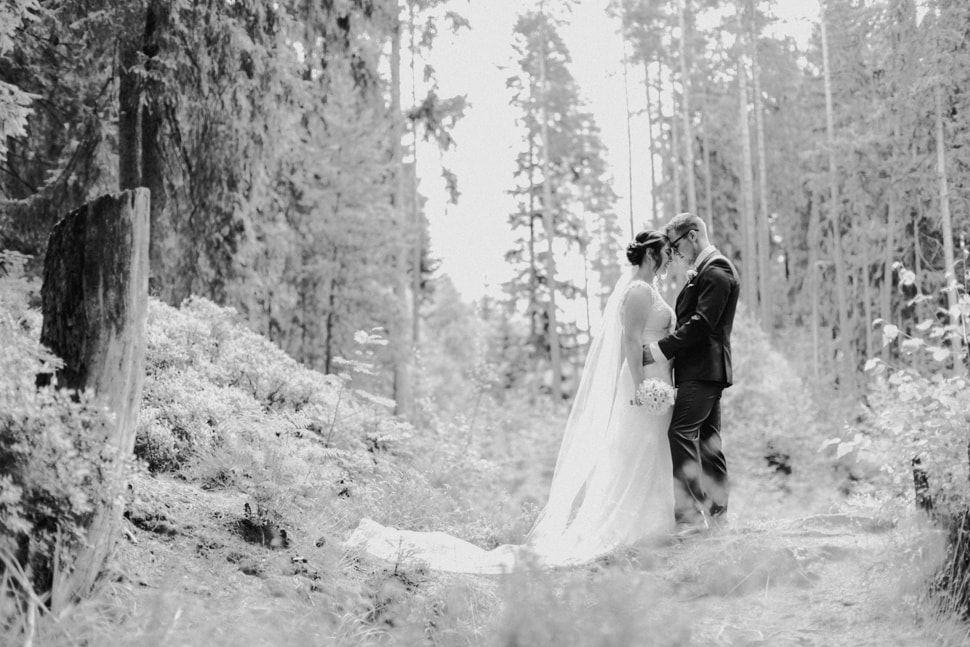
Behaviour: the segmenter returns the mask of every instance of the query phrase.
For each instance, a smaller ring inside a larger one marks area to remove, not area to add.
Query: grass
[[[340,524],[321,510],[300,520],[289,548],[277,550],[247,542],[231,530],[244,494],[230,490],[204,490],[179,479],[146,476],[141,488],[178,532],[171,534],[130,526],[135,542],[123,540],[112,564],[113,576],[93,596],[54,615],[44,612],[41,599],[31,607],[11,608],[12,575],[0,583],[8,622],[1,645],[106,645],[294,645],[558,645],[893,645],[938,645],[949,647],[967,644],[966,626],[954,621],[952,614],[939,613],[926,597],[927,584],[945,556],[943,535],[915,515],[887,519],[882,508],[844,505],[827,513],[782,515],[766,508],[759,517],[733,517],[728,528],[689,540],[632,548],[584,568],[521,571],[503,578],[453,575],[369,560],[340,546]]]

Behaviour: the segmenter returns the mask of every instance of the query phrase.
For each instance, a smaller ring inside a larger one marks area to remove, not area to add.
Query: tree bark
[[[81,390],[90,388],[115,416],[104,441],[111,459],[104,469],[109,495],[95,512],[84,544],[76,558],[72,594],[82,596],[90,592],[113,546],[122,509],[116,502],[124,487],[124,465],[133,450],[145,368],[145,328],[147,312],[149,257],[149,191],[137,189],[102,197],[65,216],[51,231],[41,293],[43,317],[41,341],[65,362],[57,374],[58,387]]]
[[[762,98],[760,84],[760,73],[757,52],[757,35],[753,26],[748,43],[751,60],[753,91],[753,106],[756,131],[759,189],[759,204],[756,223],[758,253],[757,255],[760,315],[763,327],[768,331],[771,327],[771,301],[769,284],[770,276],[769,266],[771,255],[770,227],[767,182],[767,169]],[[754,26],[755,16],[751,15],[751,21]],[[753,15],[754,7],[751,3],[750,7]]]
[[[630,102],[628,80],[628,63],[625,51],[624,52],[622,64],[623,76],[625,109],[627,153],[628,195],[629,221],[631,239],[635,236],[636,232],[634,218],[634,210],[633,189],[634,185],[633,170],[632,134]]]
[[[916,287],[918,295],[924,295],[924,256],[922,250],[922,234],[921,227],[926,216],[924,203],[921,195],[917,202],[917,207],[913,214],[912,225],[914,234],[913,247],[913,270],[916,276]],[[936,309],[930,306],[926,300],[920,299],[915,304],[913,310],[913,318],[918,322],[931,317],[931,313]],[[919,372],[925,371],[924,353],[915,353],[912,357],[912,366]]]
[[[883,277],[880,293],[880,318],[887,323],[892,323],[891,298],[891,290],[893,282],[893,270],[895,241],[894,232],[896,225],[896,190],[892,183],[888,190],[889,194],[887,206],[887,229],[883,260]],[[888,345],[883,347],[881,353],[883,361],[888,361],[890,356]]]
[[[739,129],[741,141],[741,166],[739,173],[741,180],[741,206],[742,228],[744,242],[743,269],[746,288],[742,292],[743,299],[750,313],[756,315],[760,314],[758,307],[759,282],[756,261],[758,256],[754,210],[752,158],[748,105],[747,72],[744,61],[744,48],[741,47],[738,59]],[[737,15],[739,39],[744,39],[745,33],[743,26],[743,8],[739,5],[737,9]]]
[[[537,305],[538,301],[538,275],[539,269],[536,248],[537,239],[535,217],[536,211],[535,170],[536,166],[535,159],[535,136],[534,132],[530,126],[529,139],[529,169],[528,173],[529,193],[529,208],[528,212],[529,224],[529,240],[528,244],[529,258],[529,298],[528,311],[530,326],[529,342],[537,349],[539,336],[537,315],[538,311]],[[534,100],[535,94],[534,82],[530,86],[530,100]],[[538,374],[538,361],[534,369]]]
[[[838,347],[842,356],[838,364],[838,373],[840,384],[853,389],[854,372],[851,368],[852,358],[849,342],[849,332],[848,300],[846,292],[847,276],[843,254],[839,204],[840,200],[836,172],[834,123],[831,78],[831,70],[826,25],[825,0],[820,0],[820,25],[823,57],[828,159],[829,205],[829,219],[832,233],[833,249],[833,257],[836,275],[836,289],[839,332],[838,337]]]
[[[862,294],[863,314],[865,318],[864,324],[865,334],[865,358],[872,357],[874,346],[874,339],[872,323],[874,319],[872,289],[870,278],[870,237],[866,235],[861,248],[860,286]],[[863,209],[863,222],[869,222]],[[868,232],[868,227],[864,232]]]
[[[148,188],[151,194],[150,205],[150,262],[149,293],[176,307],[171,281],[166,280],[166,265],[174,252],[167,239],[171,234],[171,226],[168,215],[164,168],[161,151],[160,135],[164,117],[162,110],[164,91],[151,81],[151,76],[155,70],[156,62],[155,58],[160,49],[162,25],[167,21],[164,5],[158,0],[152,0],[147,7],[143,45],[143,52],[147,58],[145,65],[148,80],[143,89],[144,99],[141,110],[141,186]]]
[[[649,63],[645,58],[643,62],[644,68],[644,73],[648,142],[648,151],[650,175],[651,209],[651,221],[654,227],[659,227],[661,218],[657,208],[657,185],[655,167],[655,146],[653,124],[654,123],[651,90],[651,80]]]
[[[880,316],[885,323],[902,323],[893,321],[892,300],[893,277],[897,251],[895,235],[902,211],[901,202],[905,202],[905,196],[898,187],[899,170],[904,163],[902,157],[903,140],[902,139],[903,127],[902,112],[907,108],[905,99],[898,98],[903,94],[901,90],[907,83],[907,73],[909,54],[908,36],[910,28],[906,6],[907,0],[893,0],[890,4],[890,16],[893,27],[891,35],[891,85],[893,101],[890,105],[893,113],[893,119],[890,125],[890,163],[886,202],[886,238],[883,250],[883,260],[882,283],[880,293]],[[882,346],[881,354],[883,361],[890,361],[890,345]]]
[[[670,153],[670,164],[672,173],[673,185],[673,197],[674,215],[683,212],[683,194],[681,172],[679,159],[680,153],[680,136],[678,124],[677,105],[677,92],[671,77],[671,94],[673,98],[673,103],[670,121],[671,142]]]
[[[705,219],[707,224],[709,236],[713,239],[715,235],[713,204],[712,174],[710,160],[710,147],[708,121],[706,117],[702,117],[702,124],[701,128],[703,153],[703,163],[705,194]],[[706,115],[708,107],[707,95],[707,91],[705,90],[702,112],[702,115]]]
[[[679,25],[680,29],[679,50],[679,56],[681,83],[682,87],[681,102],[683,125],[684,157],[688,210],[692,214],[697,215],[696,183],[693,152],[694,146],[691,121],[690,100],[690,77],[686,54],[687,22],[688,0],[680,0],[679,7]]]
[[[417,122],[411,122],[411,135],[413,172],[408,175],[410,195],[409,199],[411,227],[413,238],[411,257],[411,296],[412,300],[411,311],[411,345],[417,349],[420,338],[420,306],[422,290],[422,262],[424,251],[423,229],[418,189],[418,143]],[[417,51],[415,40],[415,5],[413,1],[408,0],[409,26],[409,70],[411,78],[411,98],[412,106],[417,106],[415,62]]]
[[[950,210],[949,187],[947,175],[946,152],[946,144],[943,119],[943,86],[938,82],[934,88],[935,123],[936,169],[944,256],[944,279],[948,310],[952,312],[957,303],[957,297],[955,273],[955,260],[952,223]]]
[[[119,190],[133,189],[141,185],[141,175],[139,165],[139,114],[140,92],[138,77],[135,70],[138,60],[138,50],[135,43],[126,38],[122,38],[118,75],[118,156]]]
[[[821,229],[819,212],[820,196],[813,193],[810,207],[809,224],[807,237],[808,247],[808,270],[810,283],[811,301],[811,323],[813,358],[813,376],[817,381],[820,376],[820,363],[821,351],[820,330],[819,261],[820,228]]]
[[[398,320],[392,323],[389,334],[393,350],[394,364],[393,384],[396,415],[408,415],[411,401],[408,336],[411,329],[408,323],[409,302],[407,292],[408,247],[407,236],[401,235],[395,257],[394,295],[398,306]],[[400,224],[399,231],[406,232],[409,228],[404,196],[404,172],[402,154],[401,65],[401,22],[396,18],[392,34],[390,67],[391,75],[391,128],[390,132],[391,160],[394,175],[392,203],[397,219]]]

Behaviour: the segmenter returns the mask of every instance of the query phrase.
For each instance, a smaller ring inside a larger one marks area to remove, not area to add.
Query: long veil
[[[577,500],[601,460],[606,436],[613,414],[614,395],[623,364],[622,333],[622,307],[624,298],[636,268],[631,266],[618,280],[604,308],[599,333],[594,336],[584,364],[579,386],[566,423],[547,502],[526,538],[526,543],[538,547],[559,537],[566,528]]]
[[[596,558],[599,554],[571,554],[556,543],[566,532],[575,506],[582,500],[584,489],[599,465],[603,466],[607,433],[614,415],[613,404],[623,363],[622,342],[622,304],[636,268],[631,266],[618,280],[604,309],[599,332],[595,334],[585,361],[580,383],[567,420],[547,502],[522,545],[503,545],[487,551],[455,537],[439,532],[416,532],[385,527],[369,519],[363,519],[347,540],[347,545],[356,546],[375,556],[390,560],[416,559],[437,570],[483,574],[509,572],[524,558],[549,566],[576,564]]]

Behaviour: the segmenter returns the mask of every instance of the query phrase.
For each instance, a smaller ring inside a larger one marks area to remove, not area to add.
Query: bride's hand
[[[634,398],[630,400],[631,406],[642,406],[644,403],[639,388],[636,388],[634,392]]]

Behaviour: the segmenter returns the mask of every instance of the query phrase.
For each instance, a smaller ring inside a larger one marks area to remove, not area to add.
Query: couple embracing
[[[690,526],[701,522],[705,525],[722,520],[727,511],[728,498],[726,461],[721,447],[720,424],[720,401],[722,390],[732,384],[731,344],[730,340],[740,287],[735,267],[710,243],[704,222],[692,214],[680,214],[667,225],[664,238],[668,254],[681,258],[689,264],[685,284],[678,296],[675,307],[675,326],[670,333],[645,345],[642,352],[644,366],[671,359],[677,391],[668,430],[675,490],[675,517],[678,524]],[[656,234],[640,234],[648,238]]]
[[[452,535],[387,527],[365,518],[346,542],[367,553],[393,561],[412,559],[438,570],[486,574],[506,572],[525,562],[551,567],[584,564],[624,547],[667,537],[674,531],[692,531],[723,519],[728,505],[727,470],[720,437],[720,396],[732,380],[730,338],[740,285],[733,265],[710,244],[704,222],[693,214],[679,214],[661,231],[640,232],[627,247],[628,271],[620,278],[605,306],[600,331],[592,341],[562,439],[547,503],[522,543],[502,545],[487,551]],[[688,264],[687,280],[672,309],[656,288],[656,278],[676,259]],[[677,386],[673,405],[661,409],[644,406],[642,385]]]

